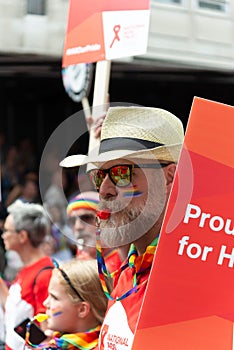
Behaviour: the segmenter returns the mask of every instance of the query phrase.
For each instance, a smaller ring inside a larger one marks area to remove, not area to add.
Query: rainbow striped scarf
[[[105,294],[109,300],[117,300],[115,301],[121,300],[125,298],[134,292],[137,292],[142,284],[147,283],[147,279],[139,285],[138,282],[138,276],[149,268],[151,267],[159,237],[156,237],[153,241],[147,248],[145,252],[142,256],[138,256],[135,246],[132,243],[128,254],[128,259],[127,263],[121,266],[120,269],[110,273],[107,270],[102,252],[100,238],[100,228],[98,228],[96,234],[96,247],[98,267],[99,275],[103,290]],[[120,273],[128,267],[132,268],[133,274],[133,287],[121,296],[117,298],[113,298],[108,290],[105,280],[105,277],[109,277],[112,278],[116,275]]]
[[[54,332],[53,337],[48,343],[41,344],[37,346],[33,345],[34,349],[35,347],[42,350],[57,349],[75,350],[76,349],[85,350],[89,350],[94,349],[97,347],[98,343],[98,339],[101,327],[101,325],[98,325],[98,326],[89,330],[85,332],[73,334],[62,334],[58,332]]]

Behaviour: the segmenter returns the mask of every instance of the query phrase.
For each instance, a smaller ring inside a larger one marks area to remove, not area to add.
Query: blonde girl
[[[41,349],[97,349],[99,333],[105,314],[107,305],[107,299],[103,291],[98,273],[97,262],[95,259],[87,260],[72,259],[72,260],[65,262],[60,266],[58,264],[53,271],[48,290],[48,296],[44,303],[48,317],[48,329],[47,334],[51,333],[50,339],[37,347]]]

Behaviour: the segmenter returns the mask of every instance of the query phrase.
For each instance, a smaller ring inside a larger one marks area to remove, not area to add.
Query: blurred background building
[[[186,126],[193,98],[197,96],[229,104],[234,103],[234,0],[151,0],[151,16],[148,49],[145,55],[112,61],[109,93],[111,102],[131,102],[143,105],[165,108],[178,115]],[[27,135],[32,139],[38,156],[53,130],[66,118],[82,108],[80,104],[72,101],[65,91],[61,75],[61,65],[69,4],[69,0],[0,0],[0,110],[1,120],[0,131],[4,133],[8,144],[15,144]],[[82,148],[87,149],[87,140],[83,139]],[[92,105],[92,87],[88,98]]]

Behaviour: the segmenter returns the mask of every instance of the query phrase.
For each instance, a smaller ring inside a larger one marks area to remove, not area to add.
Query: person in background
[[[5,160],[1,165],[1,208],[0,213],[1,225],[5,219],[7,215],[7,198],[11,190],[19,183],[20,179],[20,173],[18,167],[18,155],[19,157],[18,151],[16,146],[12,146],[7,149],[7,151],[5,156]],[[2,229],[2,224],[1,227]]]
[[[44,195],[43,200],[44,204],[50,205],[55,203],[60,206],[60,207],[62,211],[62,215],[66,216],[66,208],[67,202],[64,191],[66,190],[68,184],[67,181],[67,177],[65,173],[60,171],[60,169],[57,169],[52,173],[51,178],[51,182]]]
[[[95,165],[98,169],[91,169],[90,174],[100,196],[99,212],[97,214],[100,220],[100,230],[97,238],[103,246],[112,247],[117,247],[131,244],[126,264],[122,266],[119,275],[115,277],[113,292],[105,292],[109,299],[108,308],[100,333],[99,344],[99,350],[115,349],[119,350],[132,348],[133,339],[153,260],[169,195],[171,190],[184,136],[183,123],[171,113],[163,109],[137,106],[110,107],[101,128],[101,138],[98,156],[79,155],[66,158],[59,165],[66,167],[78,166],[91,163]],[[98,261],[101,277],[106,276],[105,258]],[[124,340],[124,346],[119,340]]]
[[[3,309],[1,303],[0,305],[0,350],[5,350],[5,341],[4,343],[5,337],[4,318],[4,314]],[[6,261],[5,252],[2,246],[0,244],[0,276],[3,276],[6,266]]]
[[[102,289],[101,283],[99,278],[96,260],[87,260],[73,259],[58,265],[53,271],[48,290],[48,297],[44,302],[48,319],[47,324],[48,328],[46,332],[48,339],[36,347],[39,349],[97,349],[99,334],[106,310],[107,304],[107,299]],[[29,343],[28,345],[34,345]]]
[[[5,204],[8,207],[17,200],[19,200],[25,203],[40,203],[39,197],[38,176],[36,172],[29,172],[23,175],[22,174],[22,179],[17,183],[13,187],[7,196]],[[22,263],[18,253],[12,250],[7,250],[5,255],[7,262],[6,267],[4,271],[4,278],[10,282],[15,278],[17,273],[22,266]]]
[[[21,176],[21,178],[17,184],[15,184],[15,185],[9,193],[6,200],[6,205],[7,207],[12,204],[15,200],[19,199],[24,202],[35,203],[40,203],[38,181],[38,176],[36,172],[28,172]]]
[[[5,161],[5,159],[7,151],[8,146],[7,145],[6,140],[6,136],[4,132],[0,130],[0,160],[2,165]]]
[[[99,197],[97,193],[93,191],[86,191],[88,192],[83,192],[70,200],[67,206],[67,211],[68,223],[72,230],[76,243],[77,247],[77,251],[76,256],[83,259],[90,258],[96,258],[96,241],[95,236],[96,232],[95,228],[96,216],[96,212],[99,201]]]
[[[50,200],[49,204],[45,203],[45,207],[50,218],[51,222],[51,235],[53,239],[54,244],[53,245],[53,250],[51,256],[57,260],[62,261],[68,260],[74,257],[76,249],[76,245],[74,239],[73,233],[67,222],[67,218],[64,214],[64,207],[54,201]],[[49,239],[49,236],[45,237]]]
[[[99,200],[99,196],[97,192],[93,191],[87,191],[81,193],[75,197],[70,200],[67,207],[67,212],[68,220],[69,224],[73,231],[77,246],[77,257],[83,259],[92,258],[96,259],[96,213],[98,208]],[[105,251],[105,257],[108,268],[112,272],[118,269],[122,263],[122,260],[124,260],[125,256],[122,257],[117,249],[110,249],[106,248]]]
[[[34,142],[32,137],[27,136],[25,136],[19,140],[18,147],[17,146],[19,153],[18,162],[23,169],[24,169],[24,173],[33,172],[37,171],[37,167],[38,161]]]
[[[50,224],[42,206],[38,204],[30,203],[24,203],[20,201],[15,201],[12,205],[7,208],[8,214],[4,223],[4,227],[2,236],[6,250],[12,250],[18,253],[24,266],[19,271],[15,279],[11,284],[9,290],[4,280],[0,279],[0,298],[4,312],[6,336],[6,350],[20,350],[24,348],[24,340],[14,331],[14,327],[28,317],[31,319],[35,314],[46,311],[43,303],[47,296],[48,290],[48,286],[51,275],[52,269],[54,265],[50,257],[46,256],[41,249],[41,244],[50,228]]]
[[[67,178],[66,174],[57,167],[54,170],[51,176],[51,183],[45,192],[43,200],[43,204],[49,216],[52,223],[52,235],[54,238],[55,245],[54,247],[55,249],[52,255],[55,258],[61,261],[67,260],[71,259],[74,255],[75,244],[73,244],[73,237],[72,232],[70,228],[67,224],[67,217],[66,213],[67,201],[65,191],[68,185]]]

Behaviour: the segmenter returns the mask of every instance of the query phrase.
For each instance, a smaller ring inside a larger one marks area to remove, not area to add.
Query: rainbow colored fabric
[[[137,276],[145,270],[151,267],[155,253],[158,242],[159,237],[156,237],[153,241],[147,248],[145,252],[142,256],[138,256],[138,254],[134,245],[135,244],[131,244],[128,254],[128,259],[127,263],[121,266],[120,269],[115,271],[111,273],[108,272],[106,266],[102,251],[100,240],[100,227],[98,227],[96,233],[96,248],[98,267],[99,275],[102,286],[104,293],[109,300],[114,300],[118,301],[124,299],[133,293],[138,291],[140,287],[138,283]],[[120,273],[127,268],[128,267],[132,268],[133,280],[133,287],[122,295],[117,298],[113,298],[107,287],[105,280],[105,277],[113,278],[115,275]],[[146,280],[140,284],[142,285],[148,282]]]
[[[72,211],[80,209],[86,209],[91,210],[96,212],[97,210],[99,201],[98,200],[91,197],[82,197],[82,194],[80,194],[72,199],[68,204],[67,209],[67,215],[69,216]]]
[[[98,326],[87,331],[82,333],[70,334],[62,334],[58,332],[54,332],[53,337],[48,343],[42,343],[38,345],[37,345],[30,343],[26,338],[26,344],[29,344],[32,348],[36,348],[42,350],[62,349],[67,350],[73,350],[77,349],[84,350],[91,350],[96,348],[98,344],[98,340],[101,327],[101,325],[98,325]]]

